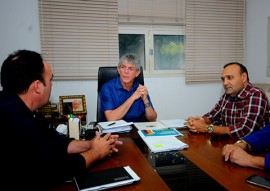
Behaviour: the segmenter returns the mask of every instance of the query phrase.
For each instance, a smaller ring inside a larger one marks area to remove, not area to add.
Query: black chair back
[[[108,66],[106,67],[99,67],[98,74],[98,83],[97,92],[98,90],[97,99],[97,108],[96,121],[99,122],[100,122],[101,119],[103,114],[102,114],[100,102],[100,91],[103,84],[112,79],[117,77],[119,75],[116,66]],[[144,78],[143,73],[143,69],[141,66],[140,71],[141,71],[139,76],[135,79],[138,80],[140,84],[144,85]]]

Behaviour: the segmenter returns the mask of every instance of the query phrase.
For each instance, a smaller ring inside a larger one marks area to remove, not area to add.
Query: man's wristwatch
[[[207,131],[210,135],[214,130],[214,127],[211,123],[208,127],[207,125]]]
[[[244,146],[244,148],[243,149],[247,151],[251,151],[251,146],[244,140],[241,139],[239,140],[234,144],[243,144]]]
[[[151,104],[149,103],[147,103],[143,105],[145,106],[143,107],[147,108],[151,106]]]

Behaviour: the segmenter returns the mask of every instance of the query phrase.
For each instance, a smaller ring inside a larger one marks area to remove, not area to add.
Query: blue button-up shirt
[[[123,104],[137,89],[139,85],[139,82],[135,80],[132,87],[129,91],[125,90],[122,85],[119,77],[116,78],[111,80],[107,82],[102,86],[100,94],[101,102],[101,109],[103,114],[101,118],[101,121],[106,121],[105,117],[104,112],[108,110],[113,110],[117,108]],[[126,114],[122,119],[128,122],[144,122],[146,121],[145,114],[145,109],[144,104],[142,99],[136,99]],[[148,94],[148,99],[153,108],[150,98]]]

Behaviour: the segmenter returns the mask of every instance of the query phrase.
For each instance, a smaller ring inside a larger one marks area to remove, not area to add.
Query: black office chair
[[[100,99],[100,91],[103,84],[112,79],[117,77],[119,75],[116,66],[109,66],[107,67],[99,67],[98,74],[98,79],[97,96],[97,108],[96,121],[99,122],[100,122],[101,119],[103,114],[101,110]],[[143,73],[143,69],[141,66],[140,71],[141,71],[139,76],[135,79],[138,80],[140,84],[144,85],[144,78]]]

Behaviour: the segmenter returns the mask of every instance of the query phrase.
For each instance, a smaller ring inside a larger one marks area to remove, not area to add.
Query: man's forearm
[[[134,102],[134,99],[131,97],[127,99],[122,105],[115,109],[111,111],[105,112],[105,114],[107,121],[111,121],[118,120],[122,119],[126,114],[127,113]]]

